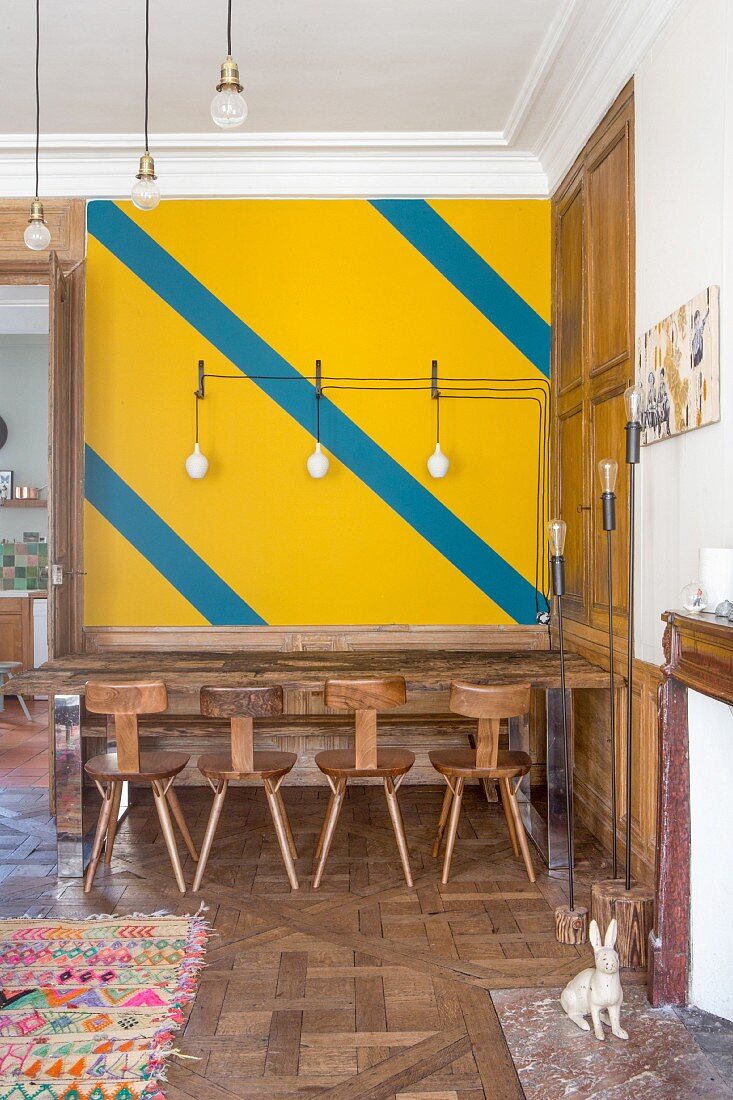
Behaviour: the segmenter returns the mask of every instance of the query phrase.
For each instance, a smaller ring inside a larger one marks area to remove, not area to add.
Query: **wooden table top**
[[[320,691],[326,678],[334,676],[361,677],[403,674],[409,693],[448,691],[452,679],[482,684],[530,683],[537,688],[556,688],[560,686],[559,654],[554,651],[512,652],[427,650],[282,652],[244,651],[213,652],[177,651],[141,652],[116,651],[107,653],[71,654],[48,663],[39,669],[18,674],[2,688],[4,693],[47,694],[83,694],[88,679],[134,680],[148,678],[163,678],[170,694],[190,695],[205,685],[279,684],[287,691]],[[566,656],[566,683],[568,688],[607,688],[609,674],[576,654],[569,652]]]

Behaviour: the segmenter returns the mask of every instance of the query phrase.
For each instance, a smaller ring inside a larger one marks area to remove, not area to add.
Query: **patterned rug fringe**
[[[84,918],[91,922],[166,919],[171,919],[189,922],[183,958],[179,964],[175,984],[171,991],[171,1001],[166,1007],[166,1017],[149,1039],[148,1056],[141,1073],[143,1088],[139,1095],[141,1100],[166,1100],[159,1084],[166,1081],[169,1058],[175,1057],[194,1060],[201,1060],[193,1056],[184,1054],[174,1046],[174,1037],[185,1021],[185,1011],[195,997],[198,976],[205,964],[205,950],[208,939],[214,933],[209,921],[203,915],[209,908],[202,902],[195,914],[179,914],[160,909],[154,913],[110,914],[97,914]],[[48,919],[19,918],[18,923],[31,925],[48,923]],[[12,925],[16,923],[13,919],[4,922]]]

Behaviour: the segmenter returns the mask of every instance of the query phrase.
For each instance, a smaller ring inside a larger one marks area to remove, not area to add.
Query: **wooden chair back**
[[[140,772],[140,763],[138,719],[139,714],[164,713],[168,705],[166,685],[161,681],[130,682],[116,683],[105,681],[88,681],[85,687],[85,706],[89,712],[112,715],[114,720],[117,759],[120,770],[131,772]]]
[[[217,718],[229,718],[231,722],[231,752],[233,769],[245,773],[252,773],[254,766],[254,718],[279,716],[283,711],[283,692],[280,686],[254,686],[227,687],[205,686],[200,691],[200,710],[202,715]]]
[[[406,698],[405,679],[400,676],[355,680],[328,679],[325,684],[324,700],[327,707],[355,712],[355,766],[360,769],[377,768],[377,712],[404,705]]]
[[[476,767],[483,769],[496,768],[498,760],[500,724],[502,719],[520,717],[530,713],[531,686],[527,684],[499,686],[482,686],[459,681],[451,683],[450,700],[450,710],[459,715],[478,719],[476,743]]]

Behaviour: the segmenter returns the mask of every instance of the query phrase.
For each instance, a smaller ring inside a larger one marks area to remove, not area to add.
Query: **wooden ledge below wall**
[[[518,625],[460,625],[456,626],[391,624],[383,625],[208,627],[85,627],[84,632],[84,648],[86,652],[103,652],[117,649],[150,651],[163,650],[252,650],[281,652],[421,649],[436,650],[536,651],[550,648],[547,627]]]

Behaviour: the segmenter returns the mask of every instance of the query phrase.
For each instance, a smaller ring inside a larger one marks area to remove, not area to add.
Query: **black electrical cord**
[[[455,377],[447,381],[470,383],[464,387],[441,385],[441,394],[436,396],[436,438],[439,443],[440,419],[440,395],[457,400],[530,400],[537,403],[539,415],[536,515],[537,535],[535,558],[535,612],[539,613],[539,594],[550,610],[549,573],[541,565],[547,509],[548,470],[550,446],[548,424],[551,413],[552,394],[549,383],[541,383],[535,378],[485,378]],[[433,379],[422,376],[384,377],[334,376],[330,376],[334,383],[344,382],[355,383],[351,385],[321,385],[320,394],[324,394],[326,389],[367,392],[434,392]],[[201,378],[202,385],[206,378],[213,379],[245,381],[319,382],[319,376],[297,375],[269,375],[204,373]],[[320,441],[320,402],[321,398],[317,397],[317,441]],[[196,392],[196,421],[198,433],[198,400],[203,398]],[[387,385],[363,385],[368,382],[393,384]],[[427,383],[420,385],[405,385],[413,383]],[[493,384],[481,386],[482,381]],[[533,396],[531,391],[542,396]]]
[[[231,58],[232,48],[232,35],[231,31],[232,17],[232,0],[228,0],[227,34],[227,56]]]
[[[145,95],[144,118],[145,142],[145,152],[149,155],[148,123],[149,125],[149,0],[145,0]]]
[[[40,47],[40,0],[36,0],[36,41],[35,64],[35,84],[36,106],[36,131],[35,154],[35,198],[38,199],[39,195],[39,154],[40,132],[40,96],[39,73]]]

